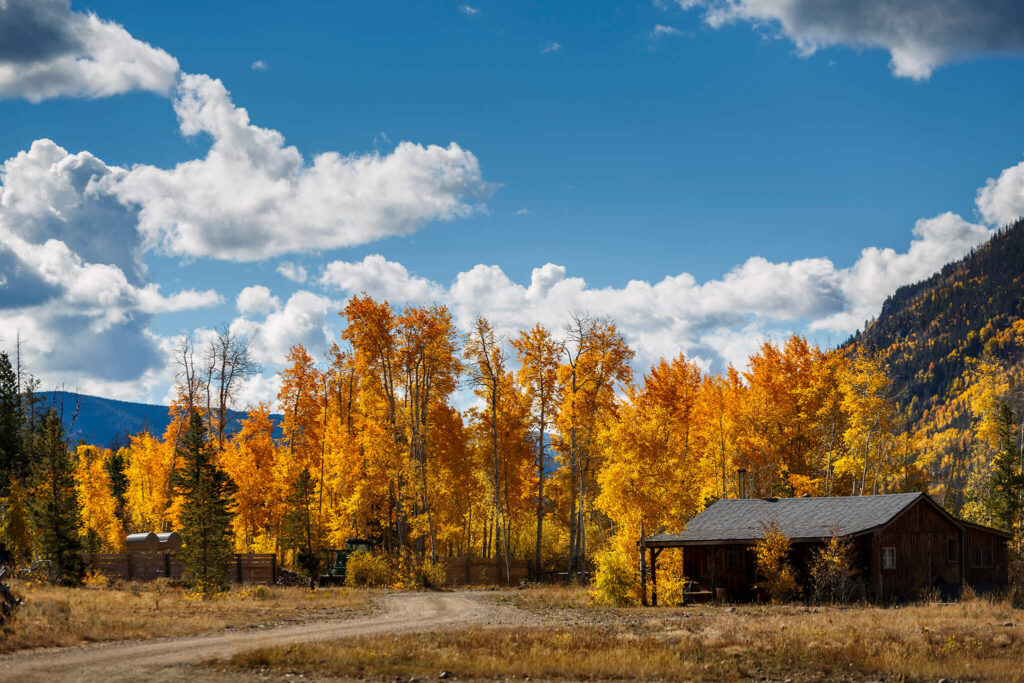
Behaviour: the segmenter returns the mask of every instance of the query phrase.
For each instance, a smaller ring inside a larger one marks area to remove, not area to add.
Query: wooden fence
[[[522,560],[511,560],[508,573],[504,560],[500,558],[472,558],[458,557],[444,558],[447,570],[447,584],[451,586],[471,584],[476,585],[484,584],[489,585],[517,585],[521,582],[531,577],[530,562]]]
[[[134,552],[130,553],[83,553],[83,558],[88,567],[107,577],[145,581],[161,578],[177,579],[182,577],[183,565],[174,553],[151,553]],[[228,578],[239,583],[264,584],[275,584],[277,579],[277,563],[275,554],[235,554],[229,567]]]

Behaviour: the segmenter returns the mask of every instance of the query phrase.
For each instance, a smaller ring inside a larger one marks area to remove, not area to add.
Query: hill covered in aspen
[[[1018,365],[1024,357],[1024,220],[1020,220],[995,234],[989,241],[960,260],[949,264],[929,279],[900,288],[886,300],[878,317],[859,333],[846,342],[845,347],[857,345],[878,355],[885,363],[899,393],[897,398],[912,422],[919,422],[962,392],[970,382],[972,360],[987,355],[1009,368]]]

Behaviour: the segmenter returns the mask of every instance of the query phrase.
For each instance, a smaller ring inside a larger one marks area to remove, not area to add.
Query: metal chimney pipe
[[[738,488],[738,497],[742,499],[747,497],[747,470],[744,468],[737,468]]]

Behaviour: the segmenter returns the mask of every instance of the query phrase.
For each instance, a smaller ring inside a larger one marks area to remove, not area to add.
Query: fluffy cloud
[[[0,167],[0,323],[5,348],[20,334],[27,365],[51,387],[62,383],[83,390],[134,396],[165,380],[166,360],[162,339],[148,330],[152,315],[215,305],[223,301],[215,291],[184,290],[165,297],[157,284],[144,282],[144,271],[139,262],[139,237],[134,228],[134,210],[123,206],[100,189],[101,184],[124,174],[123,168],[109,167],[87,153],[72,155],[50,141],[41,140]]]
[[[173,85],[179,69],[177,61],[167,53],[133,37],[122,27],[115,23],[99,19],[96,15],[72,12],[69,0],[3,0],[0,4],[0,98],[20,97],[35,102],[60,96],[101,97],[137,90],[167,93]]]
[[[297,283],[304,283],[308,278],[308,274],[306,270],[303,266],[289,262],[283,262],[277,266],[277,272],[287,279]]]
[[[325,350],[330,339],[330,331],[327,324],[327,314],[335,315],[339,309],[338,305],[330,299],[301,289],[292,295],[281,309],[270,313],[261,320],[245,317],[235,319],[230,326],[231,331],[250,340],[252,353],[256,361],[268,366],[279,366],[293,345],[300,344],[313,354],[318,354]]]
[[[271,294],[270,288],[260,285],[246,287],[241,291],[236,300],[236,308],[242,315],[253,314],[267,314],[280,309],[280,300]]]
[[[991,224],[1002,225],[1011,223],[1024,215],[1024,161],[1001,172],[998,178],[988,180],[985,187],[979,189],[976,201],[979,211],[984,219]]]
[[[613,318],[638,353],[638,361],[643,364],[683,351],[707,367],[720,368],[729,362],[741,364],[763,339],[806,329],[848,334],[878,312],[884,299],[899,286],[923,279],[987,239],[993,232],[949,213],[916,222],[907,252],[868,247],[850,268],[837,268],[830,259],[820,258],[774,263],[759,257],[751,258],[719,278],[702,283],[686,272],[654,283],[634,280],[621,287],[592,288],[582,278],[568,277],[565,267],[549,263],[533,270],[529,284],[514,283],[499,266],[478,265],[458,274],[449,288],[414,275],[403,266],[375,254],[355,263],[336,261],[326,267],[320,283],[350,294],[362,291],[400,304],[409,302],[442,303],[450,307],[458,325],[467,331],[478,314],[485,314],[504,334],[513,334],[538,322],[558,331],[572,310]]]
[[[484,198],[494,189],[483,181],[476,156],[452,142],[448,147],[401,142],[389,155],[344,156],[336,152],[321,153],[307,165],[296,148],[285,144],[281,133],[251,125],[247,111],[234,105],[222,83],[205,75],[184,75],[174,104],[184,135],[209,134],[214,141],[206,157],[163,169],[140,164],[108,187],[123,201],[141,208],[139,227],[149,246],[161,245],[168,253],[245,261],[289,253],[352,246],[414,231],[427,222],[468,216],[476,210],[475,200]]]
[[[934,69],[950,61],[986,54],[1024,53],[1024,9],[1018,0],[815,0],[676,0],[684,9],[701,8],[708,24],[714,27],[736,22],[775,25],[795,44],[800,55],[810,55],[820,48],[837,45],[885,49],[891,54],[891,69],[898,76],[919,80],[929,78]]]
[[[110,263],[118,266],[134,281],[138,281],[142,273],[140,237],[136,229],[137,215],[136,210],[126,207],[102,189],[104,185],[124,176],[125,170],[108,166],[88,152],[71,154],[50,140],[42,139],[34,142],[28,151],[21,152],[0,166],[0,209],[4,225],[15,234],[32,243],[40,243],[48,239],[59,239],[86,261]]]
[[[366,256],[362,261],[354,263],[335,261],[328,264],[320,278],[322,286],[335,288],[352,293],[365,291],[374,297],[400,303],[436,300],[442,295],[444,289],[424,278],[411,275],[403,265],[389,261],[379,254]]]

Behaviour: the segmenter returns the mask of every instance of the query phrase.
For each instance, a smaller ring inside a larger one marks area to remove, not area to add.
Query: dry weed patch
[[[844,608],[810,608],[786,606],[697,606],[690,608],[607,610],[560,609],[550,612],[551,626],[485,626],[423,634],[365,637],[334,642],[262,649],[236,656],[231,663],[238,668],[374,678],[432,677],[445,670],[461,678],[526,676],[547,679],[663,678],[680,679],[785,679],[1000,680],[1023,680],[1019,654],[1024,650],[1024,612],[997,603],[976,600],[952,605],[922,605],[891,609],[872,607]],[[527,599],[537,604],[559,601],[551,592]]]
[[[296,622],[325,618],[339,618],[369,609],[371,591],[346,588],[322,589],[312,593],[304,588],[256,586],[234,588],[211,599],[205,600],[159,581],[143,583],[128,583],[113,587],[101,585],[73,588],[14,582],[11,589],[25,601],[12,622],[0,629],[0,653],[35,647],[66,646],[86,642],[187,635],[233,628],[245,628],[284,622]]]

